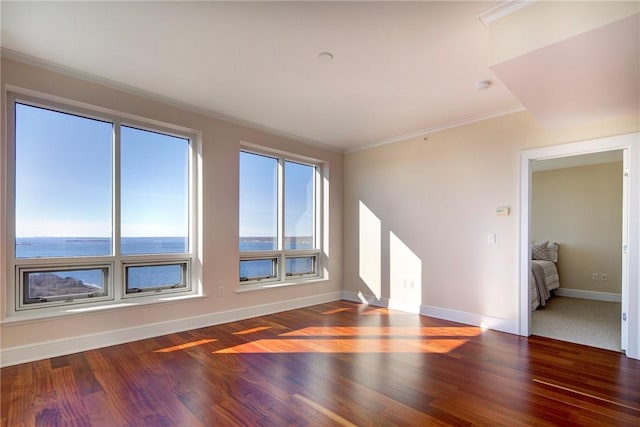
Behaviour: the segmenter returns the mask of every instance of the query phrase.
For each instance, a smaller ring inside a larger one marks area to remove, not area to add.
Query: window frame
[[[260,277],[243,279],[238,268],[239,292],[278,286],[300,284],[324,278],[322,261],[324,212],[323,205],[323,177],[325,173],[325,164],[321,161],[274,150],[273,151],[243,143],[238,153],[238,160],[241,153],[245,153],[269,157],[277,160],[278,165],[277,182],[277,222],[276,249],[272,250],[248,251],[240,251],[239,246],[241,236],[238,236],[239,267],[241,261],[275,259],[275,277]],[[314,168],[313,197],[313,234],[314,249],[285,249],[285,162],[292,162]],[[309,257],[314,259],[315,270],[313,273],[288,275],[286,271],[287,259]],[[238,188],[238,193],[242,189]]]
[[[261,276],[255,276],[239,277],[241,284],[246,284],[262,282],[272,282],[278,279],[279,264],[280,266],[279,256],[273,253],[275,251],[245,251],[241,252],[240,260],[240,264],[244,261],[272,261],[272,267],[273,275]],[[248,253],[252,255],[249,257],[243,257],[242,253]]]
[[[5,261],[7,266],[7,292],[5,318],[20,317],[46,317],[72,311],[79,306],[100,309],[110,306],[118,306],[130,298],[136,298],[137,305],[162,301],[167,294],[187,296],[202,296],[199,268],[195,268],[200,246],[199,227],[200,192],[198,187],[200,183],[199,158],[201,139],[199,132],[180,126],[165,123],[95,106],[38,93],[14,89],[6,92],[6,120],[7,128],[5,168],[6,172],[6,238],[4,244]],[[88,119],[103,121],[112,124],[112,171],[111,254],[95,256],[16,258],[16,153],[17,135],[16,104],[21,104]],[[141,254],[121,255],[121,191],[120,130],[123,126],[185,139],[188,145],[188,201],[188,224],[187,247],[185,253]],[[25,288],[24,273],[84,269],[89,267],[106,268],[105,294],[100,296],[71,298],[55,297],[39,303],[24,303]],[[184,264],[183,274],[184,286],[155,288],[150,292],[127,293],[125,278],[126,265],[140,265]]]
[[[122,263],[122,272],[123,276],[122,280],[124,293],[123,298],[134,298],[144,296],[148,293],[158,294],[159,293],[182,293],[189,290],[189,279],[191,268],[191,261],[183,258],[174,259],[173,257],[170,259],[153,261],[127,260]],[[154,287],[144,288],[129,288],[128,279],[128,269],[138,267],[174,266],[172,265],[181,265],[181,283],[178,285],[162,285]],[[131,289],[137,289],[135,292]]]
[[[75,263],[71,265],[67,263],[60,263],[59,265],[52,263],[37,264],[31,263],[18,265],[15,269],[16,275],[15,279],[18,289],[18,305],[20,310],[28,310],[41,308],[43,306],[52,306],[56,307],[61,306],[68,305],[82,301],[94,303],[113,300],[112,290],[113,270],[113,262],[86,262],[84,263]],[[103,269],[104,292],[100,295],[94,296],[89,295],[81,296],[56,296],[47,298],[42,302],[26,302],[26,295],[28,292],[28,283],[24,279],[25,274],[34,273],[43,273],[55,271],[61,271],[90,270],[93,269]]]
[[[285,277],[289,278],[296,277],[300,278],[313,277],[317,277],[319,269],[319,253],[314,250],[298,250],[296,251],[287,251],[287,257],[285,258],[285,262],[290,259],[311,258],[313,263],[315,272],[295,273],[290,273],[286,272],[286,264],[285,267]]]

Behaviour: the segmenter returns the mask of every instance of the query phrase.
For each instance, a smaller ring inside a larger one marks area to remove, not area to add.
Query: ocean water
[[[16,258],[59,257],[88,256],[107,256],[111,254],[111,238],[49,238],[16,238]],[[123,255],[147,254],[185,253],[187,249],[187,239],[179,237],[124,237],[122,240],[121,251]]]
[[[111,254],[111,238],[17,238],[16,243],[16,258],[78,257],[93,256],[107,256]],[[188,242],[186,238],[166,237],[122,237],[122,255],[182,253],[187,252]],[[128,272],[129,286],[133,288],[147,288],[180,283],[181,268],[177,265],[168,265],[139,268],[130,268]],[[257,260],[240,262],[239,273],[240,278],[266,277],[273,274],[273,263],[269,260]],[[53,272],[60,276],[77,278],[87,285],[103,288],[105,284],[102,269]],[[272,250],[277,247],[273,238],[240,238],[240,251],[257,251]],[[308,257],[287,259],[286,271],[291,274],[306,273],[313,269],[313,260]],[[285,249],[309,249],[313,247],[313,240],[309,237],[289,238],[285,240]]]
[[[111,254],[111,238],[16,238],[16,258],[32,258],[106,256]],[[187,238],[166,237],[162,238],[153,237],[122,238],[122,253],[126,255],[149,254],[185,253],[188,247]],[[130,288],[152,288],[180,283],[181,279],[181,269],[179,265],[158,266],[133,268],[128,269],[128,280]],[[62,277],[70,277],[80,280],[85,284],[101,289],[105,287],[103,270],[97,269],[90,269],[88,270],[56,271],[52,273]]]

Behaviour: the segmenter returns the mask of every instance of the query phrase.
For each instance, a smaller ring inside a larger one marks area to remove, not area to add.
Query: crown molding
[[[287,133],[279,130],[197,106],[128,85],[50,61],[38,58],[9,49],[0,47],[0,58],[4,58],[81,80],[133,95],[205,116],[231,124],[289,139],[307,145],[333,152],[342,153],[345,151],[334,146]]]
[[[516,107],[480,115],[420,130],[374,142],[362,144],[351,148],[342,149],[338,147],[289,134],[269,127],[246,121],[230,116],[140,89],[109,79],[85,72],[50,61],[45,60],[8,49],[0,47],[0,57],[29,65],[99,85],[161,103],[235,125],[289,139],[313,147],[341,154],[356,152],[405,140],[493,118],[526,110],[523,106]],[[509,1],[505,3],[525,3],[525,1]]]
[[[498,20],[513,13],[518,10],[528,6],[538,1],[539,0],[506,0],[499,3],[493,7],[478,15],[477,17],[485,27],[489,28],[489,25]]]
[[[345,153],[350,153],[369,149],[417,137],[419,137],[454,128],[478,122],[511,114],[527,110],[522,105],[515,107],[475,116],[441,125],[436,126],[409,133],[395,137],[390,138],[380,141],[360,145],[345,151]]]

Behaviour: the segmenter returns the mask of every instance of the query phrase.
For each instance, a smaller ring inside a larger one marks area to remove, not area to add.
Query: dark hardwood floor
[[[4,368],[1,372],[1,426],[236,426],[274,426],[509,425],[640,425],[640,361],[628,359],[618,353],[536,337],[525,338],[401,312],[341,301],[297,310]]]

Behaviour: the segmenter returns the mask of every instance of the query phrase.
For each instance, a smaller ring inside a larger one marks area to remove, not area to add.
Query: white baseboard
[[[560,296],[585,299],[604,301],[611,302],[621,302],[621,294],[590,291],[583,290],[562,288],[559,288],[554,291],[555,295]]]
[[[54,357],[150,338],[168,334],[251,318],[304,307],[338,300],[342,299],[342,292],[336,291],[330,293],[232,310],[153,324],[58,340],[50,341],[29,345],[12,347],[3,349],[0,355],[0,367],[4,367]]]
[[[498,318],[474,313],[470,313],[456,310],[424,305],[421,314],[431,317],[474,326],[480,326],[492,330],[514,334],[519,334],[518,321],[513,319]]]
[[[365,295],[361,293],[357,294],[349,291],[343,291],[343,299],[356,302],[360,302],[375,306],[388,308],[401,311],[408,312],[416,314],[420,314],[421,306],[420,304],[413,304],[391,300],[387,298],[379,298],[373,295]]]
[[[380,298],[370,295],[358,294],[348,291],[343,291],[343,299],[358,302],[364,302],[369,304],[418,314],[468,325],[485,327],[494,330],[514,334],[519,334],[518,321],[513,319],[504,319],[450,309],[420,304],[409,304],[402,302],[395,301],[385,298]]]

